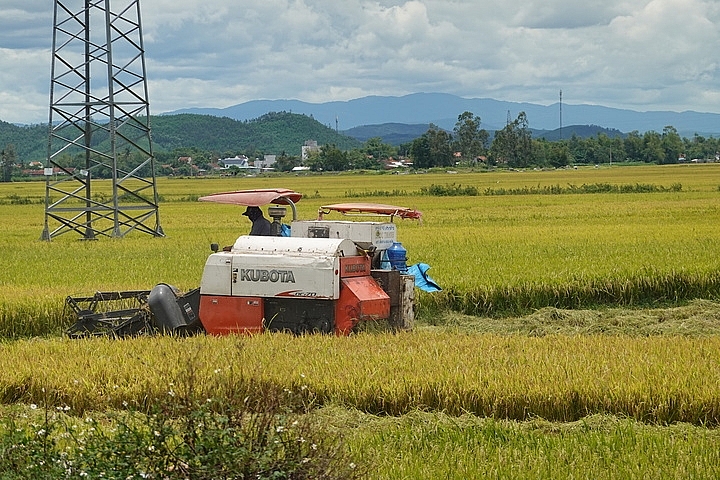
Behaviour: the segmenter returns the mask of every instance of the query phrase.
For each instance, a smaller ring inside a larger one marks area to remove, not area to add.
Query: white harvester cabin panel
[[[358,242],[374,246],[379,250],[387,250],[397,239],[396,224],[387,222],[367,222],[320,220],[313,221],[294,221],[291,225],[291,236],[300,238],[315,237],[336,239],[345,238]]]
[[[258,297],[276,297],[334,299],[339,298],[340,282],[340,258],[360,255],[356,246],[352,241],[345,239],[328,239],[252,236],[241,236],[236,240],[230,252],[220,252],[210,255],[206,263],[201,286],[201,295],[224,295]]]

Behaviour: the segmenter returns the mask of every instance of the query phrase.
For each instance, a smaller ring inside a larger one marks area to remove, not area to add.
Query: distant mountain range
[[[358,140],[364,142],[372,138],[381,138],[384,143],[398,146],[410,142],[426,133],[429,128],[429,124],[413,124],[391,123],[386,123],[382,124],[357,126],[341,132],[343,134]]]
[[[257,118],[269,112],[290,112],[308,115],[328,127],[348,132],[358,127],[405,124],[412,126],[424,126],[423,133],[430,122],[451,132],[459,115],[467,110],[481,118],[483,128],[491,132],[504,128],[509,117],[513,121],[521,111],[526,113],[531,129],[539,131],[552,131],[560,128],[560,104],[543,105],[502,101],[479,98],[466,98],[440,93],[418,93],[399,97],[387,96],[370,96],[352,100],[321,103],[309,103],[296,100],[259,100],[247,102],[225,108],[193,108],[174,111],[167,114],[190,113],[227,117],[243,121]],[[595,125],[626,133],[637,130],[642,133],[650,130],[660,132],[667,126],[674,126],[682,136],[691,138],[695,134],[706,136],[720,136],[720,114],[693,112],[650,111],[643,112],[592,105],[562,104],[562,126],[577,125]]]
[[[522,110],[526,113],[533,136],[553,141],[575,135],[582,138],[603,134],[613,138],[634,131],[642,133],[650,130],[660,132],[668,125],[675,127],[682,137],[692,138],[694,134],[720,137],[720,114],[689,112],[641,112],[586,105],[563,105],[563,129],[559,129],[559,104],[544,106],[535,104],[504,102],[487,99],[467,99],[447,94],[414,94],[401,97],[367,97],[345,102],[314,104],[292,100],[263,100],[248,102],[223,109],[187,109],[155,116],[151,121],[156,151],[168,152],[180,148],[196,148],[221,154],[247,151],[299,155],[301,145],[307,140],[314,140],[321,144],[334,144],[343,149],[355,148],[370,138],[379,137],[386,143],[399,145],[410,142],[427,131],[430,123],[452,132],[459,115],[467,110],[481,117],[482,127],[491,134],[505,126],[508,118],[514,120]],[[48,130],[46,125],[19,126],[0,121],[0,149],[12,143],[22,162],[46,160]]]

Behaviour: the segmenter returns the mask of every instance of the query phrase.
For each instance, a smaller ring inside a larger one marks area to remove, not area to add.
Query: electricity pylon
[[[54,0],[54,11],[48,152],[45,173],[46,182],[45,221],[41,239],[48,240],[68,232],[76,232],[86,240],[93,240],[99,236],[122,237],[133,230],[159,237],[165,236],[160,224],[154,160],[150,127],[149,105],[139,0]]]

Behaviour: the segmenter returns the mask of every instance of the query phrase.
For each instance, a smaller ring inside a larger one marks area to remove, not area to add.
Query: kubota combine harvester
[[[371,322],[385,324],[394,329],[412,329],[415,276],[407,271],[405,251],[397,240],[395,218],[419,219],[421,214],[415,210],[390,205],[350,203],[322,206],[316,220],[298,221],[295,204],[303,197],[300,193],[283,189],[266,189],[213,194],[199,199],[203,201],[260,207],[269,204],[268,214],[272,219],[272,236],[239,236],[232,246],[221,248],[215,243],[206,262],[199,288],[183,294],[169,284],[159,284],[149,291],[99,292],[89,297],[68,297],[67,302],[79,319],[67,332],[71,336],[107,334],[121,336],[160,332],[180,334],[202,332],[213,334],[254,333],[265,331],[285,331],[297,334],[316,332],[346,335]],[[325,220],[332,211],[347,215],[382,216],[384,221]],[[293,211],[289,230],[283,222],[288,206]]]

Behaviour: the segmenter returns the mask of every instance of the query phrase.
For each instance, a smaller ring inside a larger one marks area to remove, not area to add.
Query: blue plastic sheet
[[[408,274],[414,275],[415,279],[415,286],[426,292],[431,292],[442,291],[441,287],[426,273],[430,268],[429,264],[421,263],[408,266]]]

